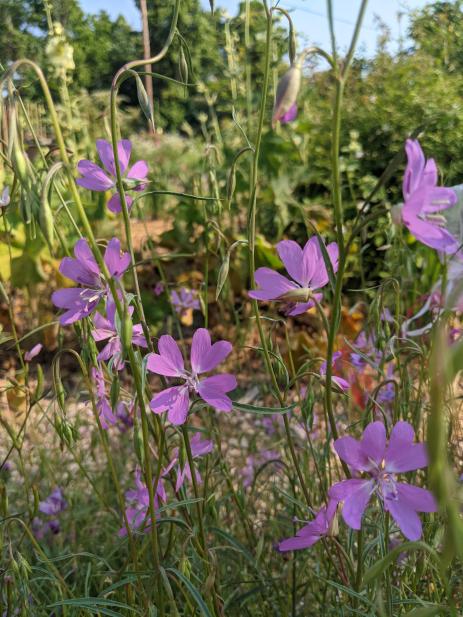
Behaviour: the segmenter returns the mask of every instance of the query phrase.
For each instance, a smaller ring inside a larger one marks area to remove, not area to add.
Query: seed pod
[[[145,116],[149,122],[154,122],[152,106],[145,88],[143,83],[140,77],[136,74],[136,81],[137,93],[138,101],[143,112]]]
[[[236,169],[234,164],[230,170],[227,180],[227,204],[229,210],[231,205],[234,194],[236,187]]]
[[[42,196],[39,213],[39,225],[43,235],[51,251],[52,248],[54,237],[53,214],[49,202],[47,194],[42,194]]]
[[[37,383],[34,394],[33,398],[34,402],[38,401],[42,397],[44,389],[44,377],[43,370],[40,364],[37,364]]]
[[[225,283],[228,277],[230,261],[230,254],[228,251],[223,261],[220,268],[218,275],[216,291],[216,302],[219,297]]]
[[[297,108],[296,103],[301,83],[302,71],[300,64],[297,63],[292,65],[288,71],[283,75],[278,84],[273,113],[272,123],[274,127],[277,122],[285,123],[294,120],[297,114]]]
[[[294,65],[296,58],[296,52],[297,46],[296,37],[296,33],[294,28],[292,22],[290,22],[289,41],[289,57],[291,65]]]
[[[188,82],[189,73],[187,60],[186,59],[184,51],[183,46],[180,48],[179,63],[179,72],[181,81],[186,85]]]

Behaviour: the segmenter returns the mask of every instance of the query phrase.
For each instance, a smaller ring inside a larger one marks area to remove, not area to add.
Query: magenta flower
[[[237,385],[236,378],[230,374],[221,374],[199,379],[198,375],[211,371],[229,355],[232,349],[231,343],[224,341],[215,342],[212,346],[209,332],[203,328],[199,328],[193,335],[191,351],[191,371],[186,370],[181,352],[175,340],[170,335],[162,335],[159,340],[159,354],[153,353],[148,355],[147,367],[150,371],[163,376],[181,379],[183,384],[168,388],[155,396],[150,403],[151,409],[158,414],[167,411],[169,421],[177,425],[183,424],[186,420],[188,414],[190,394],[195,393],[209,405],[219,411],[232,411],[232,402],[226,393],[235,389]]]
[[[175,290],[171,292],[171,301],[176,311],[179,315],[183,315],[187,309],[200,310],[200,304],[195,291],[184,288],[180,288],[179,292],[175,291]]]
[[[125,509],[127,520],[130,527],[133,531],[138,530],[146,533],[151,527],[149,520],[149,492],[146,484],[142,481],[140,468],[137,468],[135,472],[135,482],[136,488],[125,493],[126,500],[129,504]],[[158,509],[161,501],[166,502],[166,494],[161,477],[158,482],[157,488],[154,497],[154,508]],[[118,535],[123,536],[127,535],[127,530],[125,526],[119,530]],[[164,471],[161,475],[165,475]]]
[[[106,304],[106,318],[97,311],[94,317],[94,324],[96,327],[92,331],[92,335],[95,341],[108,341],[96,358],[100,361],[107,361],[112,359],[112,364],[115,370],[119,371],[124,368],[124,363],[122,342],[116,327],[116,309],[114,301],[109,297]],[[132,343],[141,347],[147,348],[147,343],[143,333],[143,329],[141,324],[134,324],[132,331]],[[130,316],[133,314],[133,307],[129,307],[128,311]]]
[[[65,288],[55,291],[52,296],[53,303],[58,307],[67,310],[60,318],[61,325],[68,325],[88,316],[95,310],[101,299],[107,295],[107,288],[98,265],[91,251],[86,239],[82,238],[75,243],[74,252],[75,258],[64,257],[61,262],[59,270],[66,277],[83,286],[84,287]],[[126,252],[121,254],[120,243],[117,238],[113,238],[108,244],[104,256],[104,261],[112,278],[118,281],[130,265],[130,255]]]
[[[332,380],[343,392],[347,392],[350,387],[350,383],[346,380],[338,376],[332,376]],[[334,367],[338,359],[342,356],[342,352],[335,352],[332,357],[332,366]],[[326,373],[327,363],[325,360],[320,367],[320,375],[325,378]]]
[[[318,512],[313,520],[303,527],[297,532],[296,536],[288,538],[280,542],[277,547],[279,552],[283,552],[308,548],[313,545],[323,537],[333,535],[333,523],[337,507],[337,501],[330,500],[327,506],[323,506]]]
[[[104,192],[116,186],[116,173],[113,149],[110,143],[103,139],[98,139],[96,143],[97,150],[104,169],[89,160],[83,160],[79,161],[77,168],[82,177],[78,178],[75,182],[79,185],[90,190]],[[147,163],[143,160],[139,160],[129,169],[125,175],[125,183],[128,189],[136,191],[144,190],[147,179],[148,169]],[[123,175],[128,167],[132,146],[130,140],[122,140],[118,142],[118,155],[121,172]],[[112,195],[107,205],[110,211],[117,213],[121,212],[121,203],[119,194],[117,192]],[[127,195],[126,198],[127,207],[130,209],[134,199]]]
[[[92,367],[91,372],[92,378],[96,385],[96,407],[99,414],[99,418],[102,428],[106,430],[112,425],[117,424],[117,418],[114,414],[106,394],[106,390],[103,372],[101,368]]]
[[[297,115],[297,97],[300,89],[302,72],[300,63],[294,63],[280,79],[277,87],[272,118],[272,125],[275,126],[276,122],[285,123],[293,121]]]
[[[318,291],[330,281],[317,236],[313,236],[307,242],[303,249],[295,242],[290,240],[282,241],[276,245],[278,253],[291,278],[290,279],[267,267],[258,268],[255,273],[255,280],[260,289],[249,291],[249,297],[258,300],[273,300],[285,303],[285,314],[295,316],[305,312],[314,305],[313,297],[319,302],[323,296]],[[334,272],[338,269],[338,247],[336,243],[331,243],[326,247]]]
[[[347,479],[332,486],[329,490],[329,497],[337,502],[343,502],[342,515],[347,525],[356,530],[360,529],[363,515],[372,495],[376,494],[382,502],[385,510],[389,512],[404,535],[410,540],[418,540],[422,534],[421,522],[417,512],[435,512],[437,508],[433,495],[425,489],[397,481],[397,474],[408,472],[427,466],[428,460],[425,445],[420,443],[414,443],[414,430],[408,422],[399,421],[392,429],[388,446],[386,442],[386,431],[382,422],[372,422],[364,429],[363,438],[359,441],[349,436],[335,440],[334,447],[339,456],[353,471],[366,474],[364,478]]]
[[[31,349],[24,354],[24,358],[26,362],[31,362],[31,360],[37,356],[41,351],[43,347],[43,345],[39,343],[38,343]]]
[[[164,284],[162,281],[158,281],[154,287],[153,291],[156,296],[157,296],[161,295],[164,291]]]
[[[204,456],[213,451],[213,444],[211,440],[202,440],[200,434],[196,433],[190,440],[191,451],[193,459]],[[186,478],[192,483],[192,476],[190,466],[187,459],[182,467],[179,462],[177,469],[177,479],[175,489],[177,493],[184,484]],[[169,470],[179,459],[179,451],[177,447],[174,451],[174,456],[172,461],[168,468]],[[199,484],[203,482],[199,471],[195,468],[196,482]]]
[[[445,229],[445,219],[441,211],[453,206],[457,201],[457,195],[453,189],[437,186],[438,174],[436,165],[433,159],[426,160],[418,140],[407,139],[405,146],[408,161],[403,180],[403,188],[404,204],[401,211],[401,217],[404,224],[417,239],[424,244],[439,251],[452,254],[458,250],[459,244],[456,238]]]

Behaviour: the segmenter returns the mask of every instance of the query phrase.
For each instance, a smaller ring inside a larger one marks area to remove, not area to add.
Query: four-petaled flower
[[[353,471],[366,474],[365,478],[353,478],[342,481],[329,488],[329,497],[337,502],[343,502],[342,515],[347,525],[356,530],[360,529],[363,515],[372,495],[376,494],[382,502],[385,510],[390,513],[405,537],[412,541],[420,539],[422,532],[421,522],[417,512],[435,512],[437,508],[433,495],[425,489],[398,481],[396,475],[428,466],[428,460],[424,443],[414,443],[414,430],[410,424],[400,420],[392,429],[388,445],[384,425],[380,422],[372,422],[365,428],[362,440],[358,441],[348,436],[336,440],[334,446],[338,455]]]
[[[436,164],[433,159],[426,160],[418,140],[406,139],[405,148],[408,160],[403,181],[403,190],[404,204],[401,210],[401,219],[410,232],[422,243],[444,253],[455,253],[459,247],[457,239],[445,229],[446,220],[441,211],[452,207],[457,201],[457,196],[453,188],[437,187],[438,175]]]
[[[61,325],[68,325],[90,315],[96,308],[100,301],[107,293],[107,288],[99,267],[86,240],[82,238],[76,242],[74,249],[75,258],[63,257],[60,266],[60,273],[84,287],[63,288],[54,292],[52,296],[53,303],[58,307],[67,310],[60,318]],[[121,254],[120,243],[117,238],[113,238],[108,244],[104,256],[104,261],[111,277],[118,281],[130,265],[130,256],[127,252]]]
[[[168,388],[155,396],[150,403],[151,409],[156,413],[168,412],[169,421],[177,425],[183,424],[186,420],[188,414],[190,393],[196,393],[209,405],[219,411],[232,411],[232,402],[226,393],[235,389],[237,385],[236,378],[230,374],[221,374],[199,380],[199,375],[211,371],[229,355],[233,347],[228,341],[220,341],[211,345],[210,333],[205,328],[199,328],[193,335],[191,351],[191,372],[185,369],[182,353],[174,339],[168,335],[161,336],[159,340],[159,354],[154,353],[148,354],[147,369],[157,374],[183,380],[183,384]]]
[[[260,289],[249,291],[249,297],[258,300],[274,300],[285,303],[285,314],[295,316],[305,312],[314,305],[313,299],[320,301],[323,295],[317,291],[328,283],[329,277],[318,238],[314,236],[307,241],[303,249],[295,242],[290,240],[281,241],[276,246],[278,253],[292,280],[269,268],[263,267],[256,270],[255,275],[255,280]],[[330,243],[326,248],[334,273],[338,270],[338,247],[336,243]]]
[[[116,173],[113,149],[110,143],[103,139],[96,140],[96,146],[101,162],[103,163],[104,169],[91,161],[87,160],[83,160],[79,161],[77,168],[82,177],[78,178],[76,181],[79,185],[90,190],[103,192],[115,187],[116,183]],[[147,179],[148,169],[147,163],[143,160],[139,160],[129,169],[125,175],[127,188],[136,191],[144,190]],[[121,172],[123,175],[128,167],[132,146],[130,140],[122,140],[118,142],[118,156]],[[119,194],[115,192],[107,203],[108,207],[113,213],[120,213],[122,208]],[[130,209],[133,199],[127,195],[126,198],[127,207]]]
[[[115,370],[119,371],[124,368],[123,348],[121,338],[116,326],[116,309],[114,301],[109,297],[106,304],[106,318],[97,311],[93,319],[95,327],[92,331],[92,335],[95,341],[108,341],[96,358],[100,361],[107,361],[113,358],[113,366]],[[147,344],[141,324],[134,324],[132,330],[132,344],[146,348]],[[129,307],[128,312],[130,317],[133,312],[133,307]]]
[[[200,304],[195,291],[184,288],[181,288],[178,293],[175,289],[171,293],[171,301],[176,311],[179,315],[183,315],[188,309],[196,310],[200,310]]]
[[[283,552],[308,548],[313,545],[323,537],[335,535],[334,526],[333,522],[336,513],[337,505],[336,501],[330,500],[327,505],[322,507],[318,512],[313,520],[308,523],[297,532],[296,536],[288,538],[279,542],[277,546],[278,551]]]

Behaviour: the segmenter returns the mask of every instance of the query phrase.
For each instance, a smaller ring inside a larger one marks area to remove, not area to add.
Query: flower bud
[[[272,121],[273,127],[278,122],[285,123],[294,120],[297,114],[297,108],[296,103],[301,83],[302,71],[301,65],[297,63],[292,65],[288,71],[283,75],[278,84],[273,113]]]
[[[397,204],[391,207],[391,215],[392,221],[395,225],[399,226],[402,225],[402,214],[403,204]]]

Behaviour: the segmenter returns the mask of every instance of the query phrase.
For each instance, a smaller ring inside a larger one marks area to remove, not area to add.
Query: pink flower
[[[350,387],[350,383],[346,380],[338,376],[332,376],[332,380],[343,392],[347,392]],[[338,359],[342,357],[342,352],[335,352],[332,357],[332,366],[334,367]],[[320,374],[323,378],[326,374],[327,364],[325,360],[320,367]]]
[[[187,309],[200,310],[200,304],[195,291],[184,288],[180,288],[179,292],[175,291],[175,290],[171,292],[171,301],[176,311],[179,315],[183,315]]]
[[[102,428],[106,430],[112,425],[117,424],[117,419],[113,412],[106,394],[106,390],[103,372],[101,368],[92,367],[91,372],[92,378],[96,385],[96,407],[99,414],[99,418]]]
[[[83,160],[79,161],[77,168],[82,177],[78,178],[75,182],[79,185],[90,190],[104,192],[116,186],[116,173],[113,149],[110,143],[103,139],[98,139],[96,143],[97,150],[104,169],[89,160]],[[127,188],[137,191],[143,190],[147,181],[148,167],[146,161],[140,160],[135,163],[128,171],[125,175]],[[122,140],[118,142],[118,157],[122,175],[127,169],[131,153],[132,146],[130,140]],[[121,212],[121,205],[119,193],[115,192],[107,203],[109,210],[115,213]],[[126,196],[127,207],[130,209],[133,201],[130,196]]]
[[[43,347],[43,345],[39,343],[34,346],[31,350],[27,351],[24,355],[24,359],[28,362],[29,362],[40,353]]]
[[[330,500],[327,506],[323,506],[318,512],[313,520],[299,530],[295,536],[284,540],[279,543],[277,548],[281,552],[304,549],[312,546],[323,537],[332,535],[333,521],[336,513],[337,505],[337,501]]]
[[[302,314],[314,305],[313,298],[320,302],[322,294],[317,292],[328,283],[329,277],[317,237],[313,236],[307,242],[303,249],[294,241],[288,240],[279,242],[276,248],[291,278],[290,279],[267,267],[258,268],[255,273],[255,280],[260,289],[249,291],[249,297],[258,300],[275,300],[284,303],[286,308],[285,313],[292,316]],[[338,267],[338,247],[336,243],[332,243],[325,247],[335,273]]]
[[[334,444],[335,449],[341,459],[355,472],[364,473],[366,477],[349,479],[337,483],[330,488],[328,494],[331,499],[343,503],[342,516],[347,525],[356,530],[360,529],[363,515],[373,493],[383,502],[384,509],[389,512],[404,535],[411,541],[418,540],[422,534],[421,522],[417,512],[435,512],[437,508],[433,495],[425,489],[397,481],[397,475],[428,466],[428,460],[424,443],[414,443],[414,429],[408,422],[400,421],[395,424],[387,444],[385,426],[380,422],[372,422],[365,428],[362,440],[358,441],[349,436],[337,439]]]
[[[140,468],[137,468],[135,472],[135,489],[127,491],[125,494],[127,505],[125,509],[126,517],[130,528],[134,531],[139,530],[143,532],[148,532],[151,527],[149,519],[149,493],[148,488],[142,480]],[[161,501],[166,502],[166,494],[161,476],[158,482],[156,492],[154,496],[154,508],[158,509]],[[119,530],[118,535],[122,537],[128,534],[125,526]],[[165,475],[164,471],[161,475]]]
[[[401,213],[402,222],[420,242],[437,250],[447,253],[455,253],[459,247],[457,239],[445,229],[445,219],[440,212],[451,207],[457,202],[457,195],[453,189],[437,186],[438,176],[436,164],[433,159],[426,160],[418,140],[407,139],[405,146],[408,161],[403,180],[403,189],[404,203]]]
[[[167,411],[169,421],[177,425],[183,424],[186,420],[188,412],[191,393],[196,393],[209,405],[219,411],[232,411],[232,402],[226,393],[235,389],[237,385],[236,378],[230,374],[220,374],[199,380],[199,375],[211,371],[229,355],[233,347],[228,341],[220,341],[211,345],[210,333],[205,328],[200,328],[194,333],[191,350],[191,370],[186,370],[181,352],[175,340],[170,335],[162,335],[159,340],[159,354],[154,353],[148,354],[147,367],[151,372],[168,377],[177,378],[183,381],[182,385],[170,387],[155,396],[150,403],[151,409],[158,414]]]

